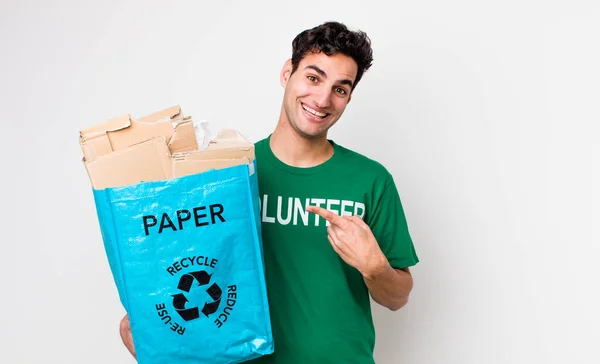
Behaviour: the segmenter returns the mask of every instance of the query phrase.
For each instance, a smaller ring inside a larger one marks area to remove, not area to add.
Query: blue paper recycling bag
[[[175,363],[181,364],[216,363],[237,363],[274,352],[266,291],[260,230],[258,190],[254,163],[173,179],[94,191],[96,206],[106,251],[121,301],[129,314],[137,357],[140,364]]]

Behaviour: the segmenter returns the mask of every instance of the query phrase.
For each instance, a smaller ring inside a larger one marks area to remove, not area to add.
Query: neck
[[[276,128],[272,134],[270,140],[270,146],[275,156],[284,163],[291,166],[303,168],[313,167],[323,163],[329,159],[333,154],[334,150],[326,135],[314,138],[307,138],[301,135],[292,127],[284,116],[280,117]]]

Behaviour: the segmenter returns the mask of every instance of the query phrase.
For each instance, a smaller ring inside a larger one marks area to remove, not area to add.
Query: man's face
[[[351,92],[357,72],[357,64],[353,59],[345,55],[338,53],[328,56],[323,53],[310,53],[301,60],[296,71],[292,74],[292,65],[289,59],[284,66],[281,75],[281,82],[285,89],[283,105],[284,111],[283,117],[287,118],[290,125],[302,138],[312,139],[326,137],[328,129],[340,118],[351,98]]]

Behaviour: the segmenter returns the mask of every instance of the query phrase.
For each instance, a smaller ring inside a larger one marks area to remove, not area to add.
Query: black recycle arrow
[[[197,281],[199,286],[207,285],[210,281],[212,275],[207,273],[206,271],[197,271],[185,274],[181,276],[178,285],[178,289],[182,291],[189,292],[193,285],[193,281]],[[185,308],[185,306],[188,300],[183,293],[179,293],[171,296],[173,297],[173,306],[181,317],[186,321],[193,320],[199,318],[199,307]],[[202,313],[207,317],[217,311],[219,306],[222,294],[222,289],[214,282],[206,291],[214,301],[209,303],[205,303],[202,309]]]
[[[186,297],[181,293],[173,295],[173,306],[177,311],[180,316],[186,321],[189,321],[194,319],[199,318],[199,312],[197,307],[186,309],[185,305],[188,301]]]
[[[220,298],[219,300],[209,303],[205,303],[203,309],[202,308],[202,313],[207,317],[211,314],[215,313],[216,312],[218,308],[220,303]]]
[[[198,283],[198,286],[205,285],[210,282],[211,275],[204,271],[198,271],[182,275],[177,288],[186,292],[189,292],[191,288],[195,279]]]
[[[219,300],[222,294],[222,291],[220,287],[215,283],[213,283],[206,291],[211,297],[214,301]]]
[[[178,310],[185,309],[185,303],[189,301],[188,300],[185,296],[184,294],[178,293],[180,294],[173,295],[173,307]]]
[[[184,310],[177,310],[178,313],[181,317],[183,319],[186,321],[190,321],[199,318],[199,312],[198,307],[188,309]]]

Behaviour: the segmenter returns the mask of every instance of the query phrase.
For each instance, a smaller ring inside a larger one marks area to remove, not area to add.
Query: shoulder
[[[266,138],[260,140],[254,143],[254,147],[255,155],[257,159],[263,159],[264,156],[266,152],[266,146],[268,146],[269,138],[270,137],[266,137]]]
[[[365,155],[335,143],[336,153],[339,153],[340,158],[345,165],[351,166],[353,170],[359,171],[364,174],[373,176],[378,179],[382,179],[386,181],[392,179],[392,176],[385,166],[379,162]]]
[[[266,137],[254,143],[255,148],[258,148],[262,146],[268,141],[268,137]]]

